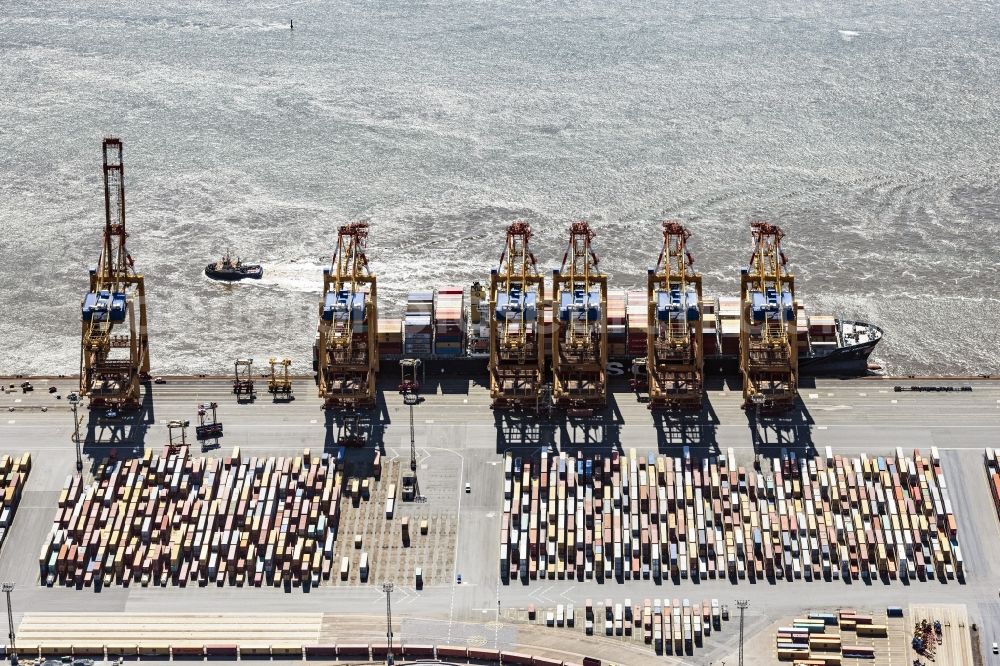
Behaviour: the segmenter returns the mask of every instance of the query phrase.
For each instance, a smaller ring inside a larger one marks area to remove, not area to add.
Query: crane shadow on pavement
[[[138,409],[119,412],[106,409],[87,409],[84,426],[86,431],[81,432],[83,454],[92,457],[94,464],[104,458],[127,459],[141,457],[145,449],[148,431],[155,422],[154,404],[152,386],[146,383],[142,395],[142,400]],[[162,444],[168,444],[165,438]]]
[[[701,409],[696,411],[668,410],[653,410],[652,414],[659,453],[676,454],[682,447],[689,447],[691,453],[701,457],[707,457],[719,455],[717,433],[719,419],[706,393]]]
[[[785,413],[765,415],[757,413],[750,409],[746,412],[748,425],[755,454],[759,456],[771,456],[780,455],[783,450],[793,452],[799,456],[814,457],[817,453],[811,433],[815,423],[799,395],[791,409]]]

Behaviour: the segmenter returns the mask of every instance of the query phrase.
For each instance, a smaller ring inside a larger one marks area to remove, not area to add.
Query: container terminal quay
[[[337,542],[358,566],[353,536],[363,534],[365,552],[380,546],[387,560],[363,583],[353,569],[345,584],[336,573],[307,591],[301,586],[205,585],[131,581],[126,585],[46,584],[39,573],[39,551],[49,536],[68,477],[76,474],[72,409],[46,390],[51,386],[64,396],[77,388],[76,381],[33,379],[35,391],[0,395],[6,416],[0,423],[4,455],[31,454],[32,468],[4,542],[0,576],[16,584],[12,595],[19,650],[51,645],[59,649],[87,642],[67,629],[95,613],[141,617],[146,635],[130,635],[123,642],[188,645],[165,630],[198,614],[311,613],[323,618],[309,637],[288,639],[265,633],[248,641],[309,644],[385,644],[383,580],[393,580],[394,639],[400,644],[470,644],[555,658],[562,647],[569,661],[582,652],[610,663],[649,663],[666,660],[646,644],[603,635],[604,614],[592,637],[583,632],[586,600],[641,603],[647,597],[718,599],[736,613],[735,599],[747,599],[748,663],[773,663],[773,638],[751,650],[750,636],[771,631],[811,609],[859,608],[874,612],[889,606],[964,604],[984,653],[1000,630],[1000,570],[993,556],[1000,534],[983,455],[1000,437],[1000,381],[933,381],[934,385],[972,383],[972,392],[896,392],[890,379],[820,380],[802,391],[801,415],[787,422],[748,423],[737,378],[709,387],[705,411],[694,418],[658,419],[623,386],[612,389],[609,414],[581,419],[524,420],[490,410],[489,389],[460,379],[441,380],[413,408],[417,484],[425,502],[401,502],[392,520],[385,520],[380,502],[370,526],[353,523],[351,500],[343,498]],[[610,456],[615,452],[680,456],[685,445],[695,455],[732,454],[740,465],[751,466],[755,455],[780,455],[780,448],[825,459],[827,446],[845,457],[895,456],[896,448],[938,451],[949,486],[964,562],[964,580],[837,579],[752,581],[735,577],[664,579],[569,576],[503,583],[497,561],[504,502],[504,452],[529,461],[550,446],[553,454]],[[151,388],[142,413],[110,422],[95,411],[80,414],[84,480],[91,480],[100,461],[113,453],[122,462],[148,451],[163,455],[171,421],[190,420],[193,405],[215,402],[225,427],[224,447],[190,452],[191,456],[228,457],[239,446],[242,458],[290,456],[339,450],[336,440],[340,425],[309,390],[289,403],[265,400],[237,405],[229,379],[171,378]],[[392,381],[380,391],[371,447],[347,448],[345,456],[355,471],[381,453],[384,484],[393,460],[400,477],[410,470],[410,409]],[[694,652],[706,663],[735,656],[738,633],[733,619]],[[561,604],[578,610],[576,627],[546,628],[543,615]],[[48,637],[30,631],[51,612],[70,616],[63,628],[48,627]],[[453,532],[429,537],[418,535],[421,519],[447,522]],[[397,548],[402,518],[410,516],[414,553]],[[418,542],[430,538],[449,548],[436,558]],[[422,565],[425,582],[418,590],[413,573]],[[205,644],[240,642],[213,635]],[[530,606],[537,608],[538,624],[526,620]],[[95,636],[96,642],[114,643],[110,637]]]
[[[497,663],[540,665],[689,663],[894,664],[1000,664],[1000,566],[993,555],[1000,541],[1000,378],[886,378],[872,373],[868,359],[883,334],[878,325],[805,313],[778,226],[760,221],[749,224],[749,251],[736,299],[706,297],[684,224],[665,221],[655,239],[663,248],[642,292],[613,293],[600,267],[596,235],[585,221],[571,224],[561,265],[544,276],[536,263],[530,224],[513,222],[498,247],[499,261],[476,285],[413,292],[397,320],[379,313],[377,267],[367,261],[368,223],[339,226],[318,304],[312,374],[303,376],[287,357],[226,359],[231,376],[159,376],[146,318],[156,316],[156,299],[127,249],[122,142],[108,138],[103,145],[105,223],[97,266],[81,284],[80,337],[79,375],[3,378],[0,404],[0,574],[11,626],[5,653],[22,661],[45,659]]]

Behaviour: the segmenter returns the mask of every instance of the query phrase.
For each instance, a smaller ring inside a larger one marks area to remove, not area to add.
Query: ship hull
[[[863,376],[869,374],[868,359],[879,340],[839,348],[825,355],[799,355],[799,376]],[[484,356],[464,356],[462,357],[436,358],[432,357],[424,359],[425,370],[429,379],[435,375],[443,374],[449,377],[459,376],[486,381],[488,358]],[[705,357],[705,373],[710,376],[731,375],[740,373],[738,355],[720,355]],[[610,377],[632,374],[633,358],[612,358],[607,369]],[[392,363],[401,359],[400,355],[382,355],[382,361]]]
[[[822,355],[800,354],[798,360],[799,376],[863,376],[869,373],[868,360],[879,340],[869,342],[836,349],[828,354]],[[737,374],[740,372],[738,355],[705,357],[705,366],[706,374],[715,375]]]

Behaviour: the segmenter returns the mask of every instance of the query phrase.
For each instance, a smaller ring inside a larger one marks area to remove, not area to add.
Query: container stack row
[[[403,350],[403,338],[402,329],[403,325],[401,319],[378,319],[378,342],[380,355],[401,355]]]
[[[475,283],[470,291],[469,308],[466,310],[465,291],[461,286],[445,287],[437,291],[411,292],[408,298],[401,331],[397,339],[397,325],[388,320],[380,320],[380,350],[383,355],[396,355],[400,353],[414,357],[440,356],[485,355],[489,353],[490,323],[490,299],[482,285]],[[647,295],[645,291],[608,290],[608,355],[614,359],[644,357],[646,353],[648,318]],[[740,298],[736,295],[702,299],[704,351],[705,358],[738,356],[741,319]],[[830,315],[806,316],[804,303],[795,301],[799,351],[832,351],[838,344],[836,319]],[[555,314],[551,301],[546,301],[542,314],[545,355],[551,354]]]
[[[0,460],[0,545],[2,545],[11,526],[30,472],[32,463],[30,453],[24,453],[19,459],[5,454]]]
[[[888,638],[888,626],[884,624],[875,624],[871,616],[858,614],[850,609],[842,609],[836,613],[810,612],[807,617],[794,619],[790,626],[779,627],[776,636],[776,650],[779,661],[793,661],[796,665],[813,666],[839,666],[844,659],[874,659],[876,655],[875,645],[844,644],[843,631],[855,632],[858,639]]]
[[[706,358],[718,354],[720,349],[719,338],[719,326],[717,316],[717,307],[715,299],[701,300],[704,354]]]
[[[805,312],[805,304],[797,299],[794,303],[795,310],[797,342],[798,350],[800,354],[808,352],[810,343],[809,332],[809,319]]]
[[[682,456],[629,455],[592,456],[542,453],[534,458],[505,457],[504,503],[499,560],[503,581],[570,578],[603,580],[709,578],[787,580],[948,580],[965,576],[947,484],[935,448],[927,459],[916,450],[911,458],[898,449],[892,457],[841,457],[827,449],[825,457],[801,458],[790,452],[763,461],[763,473],[735,464],[732,450],[721,456],[696,459],[685,446]]]
[[[461,287],[446,287],[438,290],[434,315],[435,331],[434,349],[437,356],[442,357],[453,357],[463,355],[465,348],[465,305],[464,292]]]
[[[627,293],[622,290],[609,290],[607,297],[608,352],[610,357],[621,358],[627,355],[628,340],[627,333]],[[548,349],[546,353],[550,353],[552,349]]]
[[[739,351],[739,341],[741,321],[740,297],[735,297],[718,297],[717,302],[717,324],[719,347],[719,353],[726,355],[737,355]]]
[[[828,315],[812,315],[807,319],[808,325],[809,343],[815,351],[821,351],[826,350],[831,351],[837,347],[837,329],[835,317]]]
[[[999,517],[1000,517],[1000,449],[987,448],[984,455],[987,476],[994,505]]]
[[[490,325],[490,313],[489,296],[485,288],[477,281],[470,290],[470,302],[468,337],[469,343],[468,348],[469,354],[484,355],[489,353]]]
[[[406,310],[403,321],[404,337],[404,355],[408,357],[419,358],[431,356],[433,344],[433,333],[434,299],[432,291],[410,292],[407,301]]]
[[[545,306],[540,314],[544,323],[542,328],[543,338],[543,355],[551,357],[553,347],[552,336],[557,332],[556,315],[556,309],[552,307],[552,300],[544,301]]]
[[[157,584],[278,585],[319,584],[321,578],[329,580],[340,512],[339,503],[342,490],[342,451],[315,456],[275,457],[241,459],[238,447],[228,458],[195,458],[182,451],[155,456],[149,449],[142,458],[102,463],[89,484],[79,476],[69,476],[60,496],[54,525],[40,553],[40,578],[43,583],[82,586],[138,583]]]
[[[627,307],[626,311],[627,319],[627,355],[634,357],[643,357],[647,355],[648,333],[648,309],[647,296],[646,292],[630,291],[627,296]]]
[[[595,633],[595,622],[603,627],[603,635],[631,635],[634,629],[641,629],[644,642],[653,646],[655,653],[663,655],[693,655],[695,648],[703,647],[705,638],[714,630],[721,630],[722,617],[718,600],[691,603],[688,599],[657,599],[645,599],[642,605],[631,606],[631,600],[612,606],[610,599],[605,601],[603,613],[596,617],[591,600],[587,600],[585,609],[586,631],[588,635]]]

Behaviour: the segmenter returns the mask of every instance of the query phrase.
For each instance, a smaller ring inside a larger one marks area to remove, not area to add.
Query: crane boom
[[[124,169],[122,157],[122,142],[117,139],[111,138],[104,141],[102,148],[104,160],[103,166],[106,222],[105,227],[102,253],[99,261],[97,275],[98,287],[120,292],[124,286],[123,279],[127,277],[133,268],[133,262],[126,249],[126,240],[128,236],[125,226],[125,210]]]

